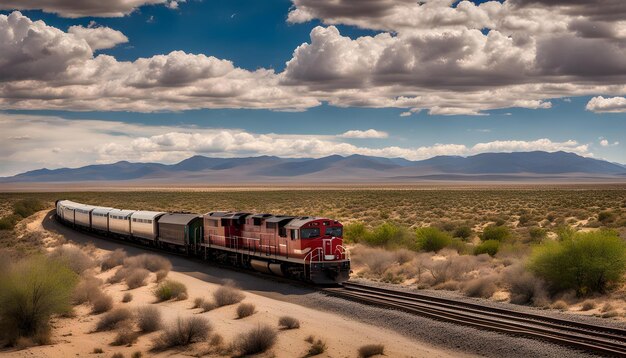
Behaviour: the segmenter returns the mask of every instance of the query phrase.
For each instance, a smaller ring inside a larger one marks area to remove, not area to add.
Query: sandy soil
[[[190,308],[194,297],[210,298],[212,292],[218,288],[219,284],[210,282],[186,266],[174,265],[174,271],[170,272],[169,277],[183,283],[188,287],[189,300],[156,303],[151,291],[156,286],[153,273],[149,279],[149,285],[129,291],[133,296],[133,300],[127,304],[120,301],[127,289],[125,284],[105,284],[104,291],[114,296],[115,307],[125,306],[131,308],[146,305],[154,305],[160,309],[166,323],[179,317],[199,314],[209,319],[213,325],[214,331],[220,334],[227,344],[240,332],[253,328],[262,322],[277,327],[278,318],[283,315],[288,315],[298,318],[302,324],[300,329],[279,332],[277,344],[272,351],[261,356],[296,357],[304,355],[310,345],[303,340],[310,335],[323,339],[327,343],[328,349],[321,357],[356,357],[358,348],[363,345],[371,343],[381,343],[385,345],[385,354],[390,357],[457,357],[469,355],[434,347],[398,334],[390,330],[367,324],[346,317],[301,306],[297,304],[274,299],[248,291],[243,302],[256,304],[256,314],[243,319],[236,319],[236,305],[219,308],[205,313]],[[55,318],[53,325],[53,344],[16,351],[5,351],[0,354],[9,357],[69,357],[74,356],[109,357],[116,352],[121,352],[128,358],[133,352],[140,351],[146,356],[168,357],[173,356],[191,356],[206,348],[206,344],[199,344],[182,351],[169,351],[157,354],[148,351],[152,340],[157,333],[140,336],[137,342],[129,347],[110,347],[116,333],[112,332],[91,333],[101,315],[90,315],[90,308],[86,304],[75,307],[76,316],[72,318]],[[29,231],[47,231],[41,224],[46,213],[39,213],[35,219],[26,226]],[[97,276],[106,280],[115,270],[97,274]],[[99,248],[93,253],[99,256],[110,250]],[[93,353],[95,348],[100,348],[105,352],[100,354]],[[265,285],[271,286],[271,281],[266,281]],[[263,291],[272,289],[266,286]],[[294,289],[293,294],[299,293]]]

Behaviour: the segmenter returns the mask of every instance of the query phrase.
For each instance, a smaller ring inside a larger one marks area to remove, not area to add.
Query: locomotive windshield
[[[315,238],[320,236],[320,229],[318,228],[304,228],[302,229],[301,230],[301,237],[302,239],[306,239]]]
[[[342,237],[342,227],[326,227],[325,230],[325,235],[329,236],[338,237]]]

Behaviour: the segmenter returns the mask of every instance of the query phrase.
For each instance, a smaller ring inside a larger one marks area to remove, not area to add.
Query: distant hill
[[[451,156],[439,156],[419,161],[411,161],[400,158],[386,158],[358,155],[347,156],[333,155],[321,158],[282,158],[270,156],[235,158],[214,158],[197,155],[171,165],[155,163],[132,163],[123,161],[111,164],[93,165],[78,168],[44,169],[34,170],[10,177],[0,178],[0,182],[8,183],[21,182],[59,182],[145,180],[165,182],[195,182],[217,183],[224,182],[319,181],[324,182],[343,181],[404,181],[427,180],[491,180],[495,181],[518,180],[536,180],[589,178],[626,179],[626,167],[620,164],[584,157],[572,153],[535,151],[508,153],[485,153],[467,157]]]

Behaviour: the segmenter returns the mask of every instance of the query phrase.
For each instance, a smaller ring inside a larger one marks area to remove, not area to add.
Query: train
[[[270,214],[226,211],[212,211],[204,214],[120,209],[82,204],[68,200],[56,200],[56,220],[75,229],[91,232],[107,238],[113,238],[170,251],[260,272],[323,285],[340,283],[349,279],[350,271],[349,253],[343,243],[343,225],[336,220],[322,217],[275,215]]]

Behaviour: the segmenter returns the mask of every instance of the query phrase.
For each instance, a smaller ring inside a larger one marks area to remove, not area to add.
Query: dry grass
[[[92,314],[98,314],[109,311],[113,306],[113,300],[111,296],[107,294],[100,292],[101,293],[94,296],[90,301],[92,305]]]
[[[151,272],[146,269],[140,268],[133,268],[127,275],[125,279],[128,289],[134,289],[143,286],[147,285],[146,280]]]
[[[162,322],[161,313],[159,309],[153,306],[145,306],[137,308],[136,313],[137,325],[139,329],[143,332],[153,332],[159,330],[163,326]]]
[[[193,302],[193,306],[191,307],[192,309],[201,308],[204,303],[205,303],[205,299],[202,297],[196,297]]]
[[[277,333],[275,329],[267,325],[258,325],[257,327],[245,332],[239,334],[235,339],[231,347],[233,352],[235,352],[236,356],[246,356],[265,352],[272,347],[276,343]]]
[[[295,329],[300,328],[300,324],[299,320],[293,317],[289,316],[283,316],[279,318],[278,324],[281,328],[286,329]]]
[[[86,270],[95,266],[94,260],[79,247],[69,244],[64,244],[54,249],[50,254],[51,258],[60,260],[68,265],[72,270],[78,274],[80,274]]]
[[[171,280],[168,279],[162,282],[157,286],[153,292],[159,301],[164,301],[174,299],[178,300],[182,300],[187,299],[187,289],[185,285],[177,281]]]
[[[139,336],[139,333],[132,330],[132,325],[124,325],[119,328],[113,342],[110,344],[114,346],[119,346],[124,345],[129,346],[136,342]]]
[[[495,282],[498,278],[494,276],[488,276],[475,279],[466,283],[463,288],[463,291],[467,296],[474,297],[490,298],[495,292],[497,288]]]
[[[79,282],[73,292],[72,297],[72,302],[77,305],[82,304],[88,302],[92,302],[95,297],[102,295],[102,292],[100,288],[102,284],[102,280],[93,276],[89,275],[87,276],[82,276]]]
[[[124,293],[122,300],[123,303],[127,303],[132,301],[133,297],[133,295],[129,292],[125,292],[127,293]]]
[[[116,308],[105,314],[101,317],[96,326],[95,330],[96,332],[105,331],[109,331],[114,329],[124,322],[132,319],[132,314],[130,310],[126,308]]]
[[[369,344],[363,346],[359,348],[358,352],[358,356],[361,358],[366,358],[371,357],[377,355],[384,355],[384,345],[380,344]]]
[[[122,249],[116,249],[115,251],[111,252],[104,257],[100,265],[102,271],[106,271],[120,265],[122,265],[127,256],[126,252]]]
[[[237,308],[236,312],[237,314],[237,318],[239,319],[244,318],[250,316],[255,313],[255,309],[256,309],[255,305],[250,303],[241,303]]]
[[[235,304],[241,302],[245,296],[242,291],[231,283],[226,283],[217,289],[213,294],[214,303],[219,307]]]
[[[323,353],[327,350],[327,344],[321,339],[317,339],[316,341],[312,335],[310,341],[311,345],[308,350],[304,356],[305,357],[311,357],[319,355]]]
[[[195,342],[206,341],[212,329],[210,322],[206,318],[197,316],[185,318],[179,317],[175,322],[168,325],[165,329],[153,342],[152,350],[161,351],[172,347],[185,346]]]
[[[124,266],[131,268],[141,268],[154,272],[163,271],[168,272],[171,270],[172,266],[171,262],[167,259],[161,256],[152,254],[141,254],[136,256],[126,258],[124,261]]]
[[[593,309],[596,308],[596,304],[595,301],[591,300],[585,300],[582,304],[581,311],[588,311]]]

